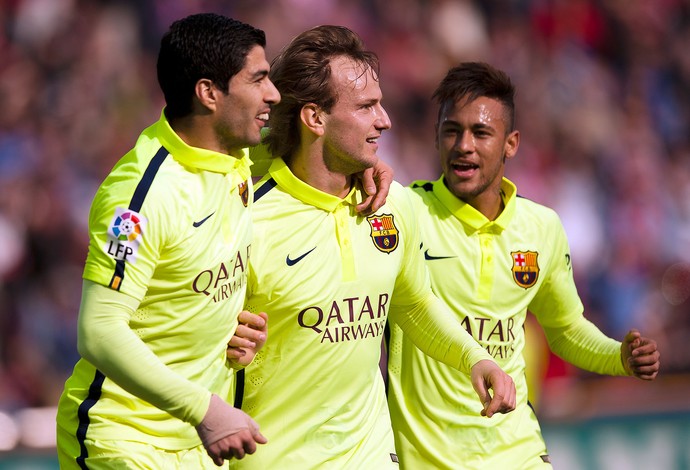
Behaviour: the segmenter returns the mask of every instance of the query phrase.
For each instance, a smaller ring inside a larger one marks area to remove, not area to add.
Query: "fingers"
[[[234,335],[229,342],[228,345],[238,347],[255,347],[257,343],[263,344],[266,339],[266,332],[259,330],[240,324],[237,328]]]
[[[660,367],[660,355],[658,351],[654,350],[652,353],[631,357],[628,360],[628,364],[634,376],[643,380],[654,380],[658,374]]]
[[[243,348],[252,348],[256,346],[257,337],[259,333],[252,329],[239,325],[235,333],[228,343],[228,347]]]
[[[239,324],[245,325],[251,328],[258,330],[264,330],[267,326],[268,315],[264,312],[261,312],[257,314],[252,313],[245,310],[238,315],[238,320]]]
[[[368,168],[362,172],[362,185],[367,195],[372,196],[377,192],[377,186],[374,177],[374,167]]]
[[[228,359],[233,360],[238,360],[247,355],[247,353],[244,349],[237,347],[228,347],[226,351],[226,355]]]
[[[368,197],[360,204],[356,208],[358,213],[362,216],[370,215],[380,209],[385,203],[394,175],[393,169],[383,161],[379,160],[375,166],[366,170],[360,174],[362,185]]]
[[[658,352],[657,343],[653,340],[646,338],[641,337],[635,340],[636,344],[635,343],[634,348],[631,342],[631,356],[636,357],[646,355],[650,355]]]
[[[490,417],[497,413],[507,413],[515,409],[516,403],[516,391],[513,379],[500,368],[494,361],[488,360],[482,360],[473,366],[471,370],[472,384],[481,402],[484,406],[481,412],[482,416]],[[490,389],[492,393],[488,393]]]
[[[515,409],[516,403],[516,390],[512,378],[502,371],[495,371],[490,374],[487,381],[493,392],[493,396],[491,400],[482,412],[483,416],[491,417],[496,413],[507,413]]]
[[[257,444],[265,444],[269,441],[258,431],[258,426],[255,430],[246,429],[233,434],[215,443],[207,449],[207,453],[213,460],[215,465],[219,466],[223,465],[224,460],[237,459],[243,459],[246,455],[250,455],[256,452],[257,448]]]
[[[627,334],[624,340],[624,344],[627,345],[628,353],[626,356],[626,365],[632,375],[643,380],[654,380],[658,374],[660,367],[660,354],[655,340],[641,336],[638,330],[632,329]]]
[[[262,444],[266,444],[268,441],[268,439],[260,433],[258,432],[254,435],[254,439],[257,443]]]
[[[373,213],[375,212],[381,207],[385,204],[386,198],[386,194],[387,193],[379,192],[375,194],[371,203],[371,212]]]
[[[372,209],[371,204],[374,198],[371,194],[364,199],[362,203],[361,203],[356,206],[356,211],[362,216],[367,216],[372,214],[376,211]]]
[[[638,330],[632,328],[626,335],[623,341],[624,344],[628,346],[626,347],[631,351],[640,345],[640,338],[641,336]]]

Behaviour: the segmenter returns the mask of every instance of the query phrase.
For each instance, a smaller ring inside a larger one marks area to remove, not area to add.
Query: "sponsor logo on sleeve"
[[[109,255],[115,259],[135,263],[138,248],[143,238],[147,223],[147,219],[139,213],[125,208],[117,207],[111,223],[108,229],[105,250]]]

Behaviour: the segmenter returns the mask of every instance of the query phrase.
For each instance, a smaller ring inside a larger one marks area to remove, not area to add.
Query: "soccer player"
[[[601,374],[628,375],[652,381],[659,371],[659,353],[655,342],[632,329],[621,342],[609,338],[583,316],[583,306],[574,284],[568,241],[555,211],[518,196],[515,185],[503,176],[506,162],[517,154],[520,134],[514,127],[514,87],[506,74],[484,63],[464,63],[450,70],[433,95],[440,108],[436,128],[436,145],[444,175],[436,181],[417,181],[410,189],[421,232],[422,250],[431,275],[433,289],[453,310],[466,329],[515,380],[518,396],[516,411],[487,420],[478,416],[472,385],[465,375],[424,354],[401,328],[393,327],[389,351],[389,405],[402,469],[544,469],[552,466],[533,410],[528,403],[523,352],[525,345],[524,325],[527,311],[532,311],[543,328],[552,351],[578,367]]]
[[[214,468],[226,459],[242,458],[267,441],[251,417],[224,401],[233,385],[233,372],[226,358],[226,345],[233,334],[245,296],[251,240],[251,210],[253,192],[247,147],[260,143],[260,131],[268,119],[271,106],[279,102],[280,95],[268,77],[264,32],[244,23],[215,14],[197,14],[174,22],[162,39],[157,65],[158,79],[167,103],[158,122],[144,130],[133,148],[115,166],[97,191],[89,216],[90,243],[85,268],[78,328],[78,347],[81,357],[67,381],[57,409],[57,446],[61,469],[169,468]]]
[[[512,410],[515,398],[514,384],[433,294],[419,248],[418,222],[402,186],[393,183],[385,205],[368,218],[357,215],[355,208],[363,195],[352,176],[377,163],[378,138],[392,125],[382,105],[377,56],[366,50],[357,34],[340,26],[319,26],[297,36],[272,63],[270,76],[283,97],[272,113],[268,147],[275,157],[267,174],[256,186],[254,212],[255,234],[247,290],[246,310],[270,312],[270,340],[239,377],[236,404],[256,418],[269,441],[248,460],[230,462],[230,469],[371,469],[398,468],[383,380],[379,368],[382,335],[392,307],[398,305],[396,321],[424,351],[470,377],[479,398],[479,413],[487,416]]]

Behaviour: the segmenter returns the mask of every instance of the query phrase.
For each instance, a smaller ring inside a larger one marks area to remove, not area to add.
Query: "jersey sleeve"
[[[427,295],[417,301],[414,305],[404,306],[393,306],[391,310],[391,320],[398,325],[417,347],[432,358],[463,372],[469,373],[472,367],[482,360],[496,361],[487,353],[461,325],[442,301],[429,291]]]
[[[540,288],[528,308],[535,316],[541,325],[546,328],[563,327],[567,326],[579,319],[582,315],[584,308],[580,298],[574,281],[569,246],[563,226],[555,212],[551,211],[545,214],[546,224],[544,234],[550,234],[553,256],[545,272],[545,278]]]
[[[604,335],[595,325],[583,317],[579,317],[576,321],[566,327],[544,328],[545,335],[552,351],[566,361],[582,369],[600,374],[621,376],[628,375],[623,365],[621,353],[621,343]]]
[[[160,258],[160,251],[166,237],[166,223],[175,219],[173,215],[166,212],[166,208],[154,198],[148,198],[144,209],[140,211],[130,209],[129,199],[134,191],[130,186],[132,179],[123,178],[119,181],[111,177],[103,183],[96,196],[89,215],[89,248],[83,278],[122,292],[141,301],[146,294],[149,284]]]
[[[423,352],[437,360],[469,374],[470,368],[482,359],[494,360],[467,332],[443,301],[436,297],[431,288],[429,274],[420,249],[420,234],[412,204],[406,191],[399,191],[392,186],[396,193],[392,194],[403,222],[402,227],[407,238],[404,245],[406,260],[396,280],[391,307],[391,320],[397,324]]]
[[[129,326],[129,320],[140,302],[128,295],[89,281],[84,281],[78,324],[78,348],[81,355],[109,378],[129,392],[178,418],[195,426],[201,422],[207,410],[211,394],[208,390],[183,378],[164,365],[152,351],[141,340]]]

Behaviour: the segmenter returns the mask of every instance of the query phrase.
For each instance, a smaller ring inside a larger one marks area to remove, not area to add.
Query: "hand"
[[[213,393],[208,409],[203,420],[196,428],[198,434],[208,454],[217,466],[222,466],[225,459],[230,459],[234,458],[241,459],[247,454],[253,454],[257,449],[256,443],[263,444],[267,443],[267,439],[260,433],[258,424],[245,413],[239,409],[233,407]]]
[[[641,336],[640,332],[635,329],[631,329],[626,335],[621,345],[621,355],[624,366],[628,374],[644,380],[654,380],[659,372],[660,366],[660,353],[657,348],[657,344],[654,340]]]
[[[372,214],[385,204],[389,189],[394,177],[392,168],[384,162],[379,159],[374,167],[370,168],[359,174],[360,179],[363,187],[368,196],[365,200],[356,207],[358,213],[363,216]]]
[[[245,310],[239,313],[238,319],[239,323],[235,333],[228,343],[226,354],[230,364],[236,370],[242,369],[250,364],[266,342],[268,333],[268,315],[264,312],[254,314]]]
[[[516,405],[516,392],[515,385],[512,378],[501,369],[495,362],[488,360],[481,360],[471,368],[471,375],[472,383],[475,390],[481,401],[485,405],[480,415],[490,417],[497,413],[507,413],[514,410]],[[489,389],[493,389],[493,398],[489,392]]]

